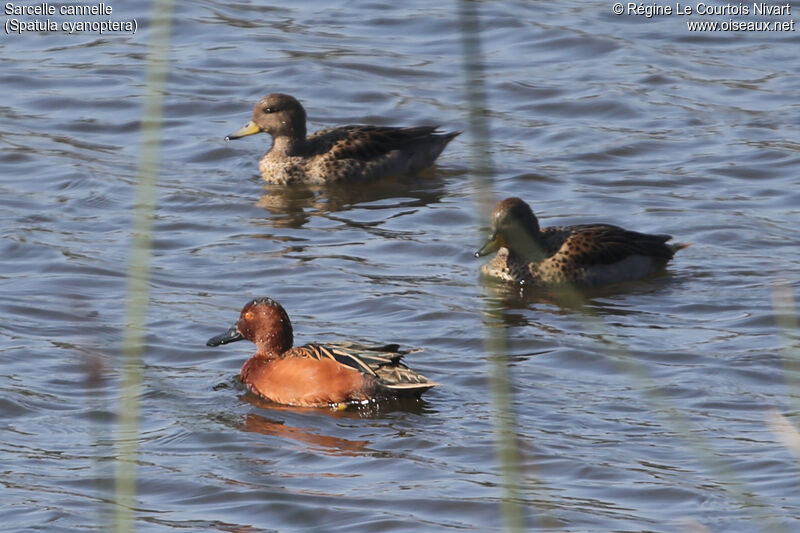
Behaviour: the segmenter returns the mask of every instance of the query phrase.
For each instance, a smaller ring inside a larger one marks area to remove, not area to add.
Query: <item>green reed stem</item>
[[[723,484],[724,490],[751,512],[760,529],[766,531],[783,532],[786,528],[770,513],[770,506],[755,495],[738,477],[725,459],[709,445],[709,441],[684,413],[670,405],[670,401],[626,347],[605,333],[605,324],[587,308],[585,296],[574,288],[566,288],[557,295],[560,304],[581,313],[586,326],[600,338],[620,371],[632,377],[653,408],[664,416],[691,453]],[[501,311],[485,310],[488,326],[485,343],[490,356],[490,386],[495,417],[495,438],[505,492],[503,514],[507,529],[511,531],[525,531],[523,500],[521,496],[521,482],[518,475],[519,455],[516,444],[517,426],[513,408],[513,396],[508,368],[507,347]],[[479,31],[479,20],[476,0],[461,0],[459,4],[469,122],[469,128],[472,136],[473,168],[482,220],[487,220],[493,203],[492,186],[493,167],[490,152],[487,106]],[[797,314],[792,305],[791,312],[777,313],[786,331],[798,332]],[[792,376],[800,375],[800,350],[787,350],[787,369]],[[539,509],[540,527],[558,527],[558,522]],[[536,242],[527,242],[527,249],[536,255]],[[524,236],[520,235],[519,240],[524,247]],[[786,321],[786,317],[793,317],[792,323]]]
[[[517,445],[517,422],[514,410],[514,398],[508,364],[507,347],[501,311],[487,309],[483,312],[487,320],[484,346],[489,354],[489,383],[494,425],[495,445],[504,493],[502,501],[502,514],[507,530],[514,532],[525,532],[525,516],[520,477],[518,471],[520,460]],[[463,64],[472,155],[471,166],[478,197],[477,202],[482,221],[488,220],[493,203],[492,180],[494,172],[490,150],[489,129],[487,114],[487,96],[485,90],[485,73],[483,68],[477,3],[473,0],[461,0],[459,16],[464,60]]]
[[[776,322],[781,332],[783,338],[784,364],[788,397],[793,400],[792,410],[800,414],[800,320],[798,320],[798,312],[791,285],[786,283],[773,287],[773,306],[775,310]]]
[[[144,351],[152,236],[152,223],[155,206],[162,126],[164,93],[168,71],[168,52],[173,0],[155,0],[151,24],[151,35],[148,49],[146,86],[141,123],[141,144],[138,163],[137,184],[135,192],[131,247],[125,305],[125,325],[122,344],[122,393],[119,417],[119,434],[117,440],[117,465],[115,495],[116,506],[113,521],[113,531],[128,532],[135,530],[134,510],[136,506],[139,429],[139,399],[142,377],[142,358]]]
[[[773,292],[773,306],[775,310],[776,322],[781,332],[783,340],[784,364],[784,372],[787,392],[794,414],[800,413],[800,321],[792,287],[788,282],[774,286]],[[794,455],[800,465],[800,432],[796,426],[792,424],[788,418],[774,411],[768,418],[768,423],[775,434]]]

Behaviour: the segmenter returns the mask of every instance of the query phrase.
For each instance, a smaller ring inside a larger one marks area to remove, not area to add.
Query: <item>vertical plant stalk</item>
[[[485,347],[489,355],[489,385],[494,416],[495,448],[499,463],[504,494],[502,500],[502,514],[507,531],[518,532],[525,531],[524,499],[522,495],[519,471],[520,460],[517,445],[517,425],[514,409],[513,393],[508,365],[507,348],[502,314],[500,310],[485,309],[484,314],[489,324],[485,328]],[[475,0],[460,0],[459,5],[460,29],[462,38],[464,78],[472,156],[471,168],[478,196],[477,202],[481,220],[488,220],[494,200],[492,189],[493,165],[490,150],[487,98],[484,82],[485,74],[483,66],[478,12]]]
[[[149,273],[151,260],[152,224],[155,205],[163,113],[164,93],[168,71],[168,52],[173,0],[155,0],[151,23],[151,31],[147,60],[146,88],[141,123],[141,141],[134,204],[131,247],[125,305],[125,324],[122,346],[122,389],[117,442],[117,461],[113,531],[126,532],[135,530],[134,510],[136,505],[139,428],[139,398],[141,386],[141,362],[145,344]]]
[[[792,402],[791,408],[795,413],[800,412],[800,370],[800,321],[797,306],[794,297],[792,286],[788,281],[775,286],[773,290],[773,306],[775,310],[776,322],[783,338],[784,366],[784,374],[786,383],[787,395]],[[767,413],[767,424],[778,439],[795,457],[800,466],[800,430],[785,416],[775,409]]]
[[[800,402],[797,398],[800,393],[800,321],[791,283],[786,282],[773,287],[773,306],[775,310],[776,322],[783,338],[784,364],[788,396],[794,400],[792,408],[795,412],[800,412]]]
[[[750,512],[759,529],[770,532],[783,532],[787,530],[772,514],[773,509],[742,482],[727,461],[712,448],[700,429],[679,409],[670,405],[670,400],[655,381],[649,377],[644,367],[627,348],[609,335],[603,322],[586,305],[586,298],[576,288],[566,287],[559,291],[559,304],[580,313],[586,327],[598,337],[621,372],[631,377],[653,409],[663,416],[689,451],[719,480],[726,492]],[[519,456],[516,444],[517,434],[502,314],[499,310],[486,309],[483,314],[487,319],[486,347],[490,355],[490,386],[495,417],[495,439],[505,493],[503,503],[503,515],[508,531],[525,531],[524,499],[521,495],[521,481],[518,474]],[[461,0],[459,4],[469,125],[472,141],[472,172],[475,179],[481,219],[488,220],[493,203],[492,186],[493,167],[490,152],[487,106],[476,0]],[[797,312],[789,295],[776,292],[776,307],[779,324],[786,333],[786,360],[787,374],[800,376],[800,351],[797,340],[798,330]],[[559,523],[540,506],[537,521],[540,527],[559,527]],[[530,249],[535,249],[537,243],[520,241]],[[798,433],[791,431],[792,439]]]

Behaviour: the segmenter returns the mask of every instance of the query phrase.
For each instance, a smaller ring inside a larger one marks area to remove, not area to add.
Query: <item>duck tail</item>
[[[451,141],[456,137],[463,133],[463,131],[457,130],[455,131],[447,132],[439,134],[440,138],[441,138],[445,141],[445,145]]]
[[[668,246],[673,253],[673,254],[679,251],[692,245],[690,244],[692,243],[672,243],[674,244],[669,244]]]

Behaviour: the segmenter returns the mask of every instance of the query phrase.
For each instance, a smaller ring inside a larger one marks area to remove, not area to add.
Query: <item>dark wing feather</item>
[[[634,255],[639,255],[661,259],[666,261],[672,258],[674,251],[665,244],[672,237],[668,235],[659,235],[645,234],[627,230],[613,225],[585,225],[572,227],[572,232],[559,248],[557,255],[577,265],[612,264],[623,260]]]
[[[394,150],[404,149],[424,141],[426,137],[436,132],[436,126],[407,127],[353,126],[345,126],[336,130],[346,132],[330,149],[330,157],[334,159],[354,159],[366,161],[371,161]]]
[[[310,357],[317,359],[329,358],[363,373],[374,377],[384,386],[391,389],[406,389],[420,391],[438,385],[410,369],[400,361],[405,354],[420,350],[399,351],[399,345],[395,344],[380,346],[364,346],[350,343],[337,345],[310,344],[292,349],[293,356]]]
[[[298,352],[302,350],[302,356],[310,357],[321,360],[327,358],[334,360],[343,365],[348,366],[368,375],[378,376],[368,363],[363,360],[359,355],[353,352],[340,349],[335,347],[318,344],[308,344],[301,347],[294,348],[293,351]]]

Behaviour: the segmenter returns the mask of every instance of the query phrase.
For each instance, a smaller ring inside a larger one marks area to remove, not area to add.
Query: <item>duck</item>
[[[666,244],[673,237],[669,235],[640,233],[609,224],[589,224],[540,228],[538,220],[529,205],[519,197],[510,197],[497,202],[491,214],[492,232],[487,242],[475,253],[475,257],[482,257],[497,252],[493,258],[481,267],[481,273],[487,277],[534,287],[565,286],[580,288],[637,280],[651,276],[662,270],[678,250],[685,248],[688,244]]]
[[[439,384],[408,368],[401,360],[410,350],[402,351],[397,343],[380,346],[366,346],[355,343],[330,344],[314,343],[294,347],[292,324],[284,308],[277,302],[267,297],[250,300],[242,309],[238,321],[226,331],[209,339],[206,344],[212,347],[247,339],[256,345],[256,352],[242,366],[239,377],[251,393],[278,404],[302,407],[328,407],[343,409],[353,405],[364,405],[391,399],[419,398],[424,392]]]
[[[264,132],[273,137],[272,147],[260,160],[259,169],[264,181],[273,184],[291,184],[295,183],[318,184],[367,180],[393,175],[414,174],[431,165],[452,139],[459,135],[461,131],[441,132],[437,126],[393,127],[362,125],[352,125],[323,129],[306,137],[306,111],[297,99],[287,94],[272,93],[260,99],[255,105],[251,120],[242,128],[227,136],[224,140],[232,140]]]

